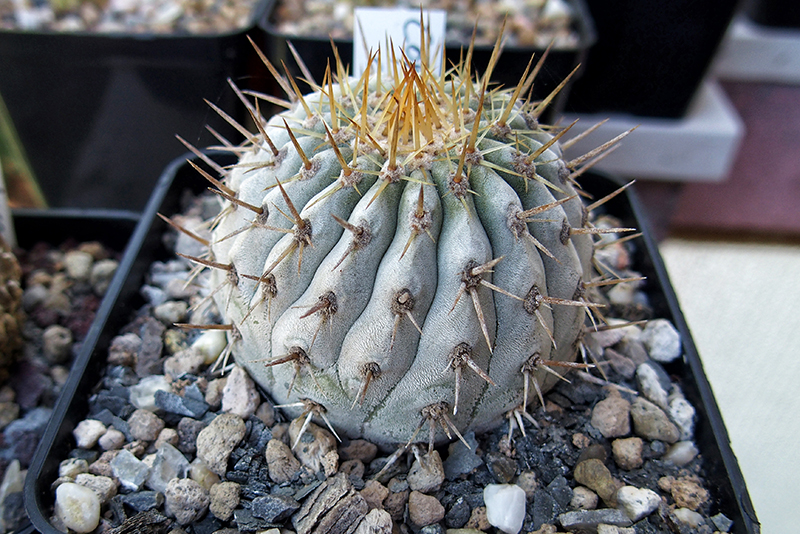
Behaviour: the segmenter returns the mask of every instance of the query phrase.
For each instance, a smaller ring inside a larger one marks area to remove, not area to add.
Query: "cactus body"
[[[215,300],[228,325],[235,358],[279,404],[305,403],[289,410],[295,414],[322,411],[336,430],[386,446],[407,441],[428,423],[431,441],[440,441],[452,431],[485,430],[500,424],[508,411],[537,397],[532,382],[545,390],[557,380],[538,363],[574,361],[589,304],[582,284],[591,274],[593,239],[574,229],[586,226],[586,213],[552,132],[537,125],[538,109],[519,100],[525,81],[515,91],[489,88],[460,65],[447,77],[435,77],[426,70],[406,66],[400,74],[380,77],[368,72],[339,84],[324,83],[304,98],[295,93],[293,107],[267,120],[242,148],[240,161],[224,178],[223,209],[214,229],[210,249]]]

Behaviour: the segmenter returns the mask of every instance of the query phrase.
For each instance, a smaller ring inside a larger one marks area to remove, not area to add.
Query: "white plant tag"
[[[387,53],[388,44],[393,43],[397,60],[401,60],[403,51],[409,60],[416,61],[420,59],[421,50],[421,35],[420,10],[409,8],[391,8],[358,7],[354,9],[353,73],[362,73],[366,68],[370,51],[376,52],[380,47],[382,53],[382,68],[386,74],[390,71],[391,52]],[[446,14],[445,10],[423,10],[423,19],[425,27],[426,39],[430,39],[427,47],[430,54],[429,63],[435,75],[440,74],[445,38]]]

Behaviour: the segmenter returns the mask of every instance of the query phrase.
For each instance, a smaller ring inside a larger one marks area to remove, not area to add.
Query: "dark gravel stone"
[[[107,427],[113,426],[116,429],[123,433],[128,441],[133,441],[133,437],[131,436],[129,426],[126,420],[119,417],[107,409],[105,409],[91,417],[103,423]],[[131,405],[131,413],[135,410]]]
[[[196,454],[196,442],[198,434],[206,427],[206,424],[193,418],[185,417],[178,422],[176,429],[178,436],[178,443],[177,448],[182,452],[186,454]]]
[[[114,498],[119,500],[124,504],[137,512],[141,512],[159,508],[164,504],[165,498],[163,494],[159,492],[150,490],[146,490],[117,496]]]
[[[203,393],[197,383],[194,383],[184,388],[184,397],[203,402],[205,402],[205,397]]]
[[[49,369],[45,364],[31,361],[21,361],[17,365],[14,375],[14,380],[10,382],[16,393],[16,403],[24,410],[32,409],[39,405],[53,388],[53,382],[49,375]]]
[[[230,481],[239,483],[241,485],[247,485],[249,482],[249,476],[247,472],[239,471],[229,471],[225,474],[225,478]]]
[[[234,466],[234,470],[239,471],[247,472],[251,471],[254,462],[258,468],[259,467],[256,457],[260,456],[256,450],[248,448],[246,449],[236,449],[231,455],[231,459],[235,461]]]
[[[42,435],[52,413],[52,408],[38,407],[30,411],[22,418],[11,422],[3,431],[3,440],[4,448],[1,452],[3,457],[9,460],[17,458],[23,466],[29,465]]]
[[[247,477],[241,487],[240,492],[242,499],[253,500],[259,497],[265,496],[270,494],[270,486],[266,483],[262,481],[255,481]],[[229,481],[232,478],[227,477]]]
[[[111,366],[106,369],[106,374],[103,380],[103,384],[106,389],[112,392],[116,392],[116,388],[127,388],[138,383],[140,379],[130,367],[119,365]]]
[[[225,523],[213,515],[209,513],[201,520],[193,523],[192,528],[194,534],[212,534],[225,527]]]
[[[498,484],[509,484],[514,478],[517,471],[517,465],[516,461],[501,453],[497,452],[491,452],[486,454],[485,460],[488,469]]]
[[[459,496],[453,503],[448,510],[445,516],[445,523],[448,528],[462,528],[470,518],[472,508],[469,504],[464,496]]]
[[[610,525],[626,527],[631,526],[631,521],[624,512],[617,509],[604,508],[595,510],[583,510],[567,512],[558,516],[558,522],[566,529],[571,531],[584,530],[596,531],[598,525],[602,523]]]
[[[251,416],[246,422],[247,431],[245,439],[245,444],[256,451],[263,451],[271,438],[272,440],[272,432],[261,420],[253,416]]]
[[[129,397],[127,388],[121,387],[117,388],[125,396],[106,390],[101,390],[89,399],[89,413],[94,414],[106,410],[119,417],[125,419],[130,416],[134,408],[129,402]]]
[[[23,525],[27,518],[22,492],[15,492],[7,495],[3,501],[3,511],[2,518],[7,532],[13,532]]]
[[[241,508],[234,510],[234,522],[239,530],[248,532],[265,530],[271,526],[266,520],[255,517],[250,509]]]
[[[94,462],[99,458],[100,454],[97,450],[91,450],[76,448],[71,450],[68,456],[69,458],[82,459],[86,460],[88,464],[92,464]]]
[[[566,478],[562,476],[558,476],[548,485],[546,489],[560,507],[566,510],[572,500],[573,492]]]
[[[155,394],[155,403],[157,407],[168,413],[180,415],[197,419],[202,418],[209,409],[209,405],[204,401],[199,401],[190,397],[181,396],[171,392],[158,390]]]
[[[281,495],[267,495],[253,499],[251,509],[253,516],[263,519],[268,522],[273,523],[282,521],[290,516],[295,510],[299,509],[300,505],[296,500],[290,497]]]
[[[139,332],[142,343],[137,354],[135,372],[140,378],[161,373],[163,366],[162,352],[163,350],[163,335],[166,328],[161,322],[151,317],[144,318],[144,320]]]
[[[554,523],[555,519],[562,513],[566,511],[566,508],[561,506],[549,492],[540,488],[534,493],[533,504],[531,508],[531,530],[538,530],[544,523]]]
[[[297,501],[301,501],[308,495],[318,488],[323,481],[314,481],[302,487],[295,492],[294,497]]]

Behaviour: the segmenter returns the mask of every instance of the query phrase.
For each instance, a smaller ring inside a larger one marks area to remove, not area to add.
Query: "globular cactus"
[[[233,150],[241,157],[219,182],[208,175],[222,200],[222,210],[213,229],[208,258],[190,258],[212,269],[213,296],[225,321],[234,358],[279,403],[296,416],[321,416],[335,431],[387,446],[408,441],[422,430],[433,443],[469,430],[482,431],[499,425],[507,413],[536,399],[559,378],[551,367],[574,362],[591,304],[586,289],[592,284],[593,232],[574,180],[587,160],[611,146],[569,163],[563,159],[558,139],[569,129],[544,127],[536,120],[547,103],[522,102],[537,69],[509,90],[489,85],[496,54],[482,78],[471,77],[468,60],[438,77],[426,65],[400,64],[390,76],[370,67],[358,78],[348,78],[341,64],[310,94],[302,96],[294,81],[273,73],[291,98],[286,110],[265,121],[251,103],[251,110],[259,131]]]

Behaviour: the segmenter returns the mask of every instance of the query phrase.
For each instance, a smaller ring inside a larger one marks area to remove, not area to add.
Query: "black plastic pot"
[[[259,39],[256,24],[266,6],[262,1],[252,15],[250,25],[238,31],[214,35],[142,35],[0,31],[0,89],[29,160],[50,207],[97,207],[142,210],[163,168],[187,149],[174,138],[176,134],[201,147],[217,142],[203,127],[208,124],[229,136],[234,132],[202,99],[207,99],[238,119],[244,119],[245,112],[227,83],[227,78],[239,79],[249,72],[251,62],[258,61],[245,35]]]
[[[746,5],[745,12],[750,19],[760,25],[778,28],[796,29],[800,29],[800,3],[793,0],[750,0]]]
[[[101,209],[78,209],[63,208],[59,209],[17,209],[12,211],[13,222],[19,247],[27,250],[41,241],[57,247],[70,239],[77,242],[98,241],[115,252],[123,252],[141,216],[139,212]]]
[[[613,112],[655,117],[678,118],[685,114],[741,1],[719,0],[587,0],[597,33],[597,41],[588,54],[584,74],[573,87],[566,104],[568,111],[580,113],[598,113]]]
[[[162,238],[168,227],[155,213],[169,215],[180,212],[180,201],[185,191],[199,192],[205,188],[205,183],[190,166],[180,159],[167,168],[157,186],[121,263],[118,274],[128,277],[115,279],[118,301],[112,311],[103,317],[102,332],[97,338],[94,347],[87,346],[76,363],[28,472],[25,487],[26,507],[34,526],[43,534],[58,534],[48,521],[53,505],[52,483],[57,477],[59,463],[74,446],[71,432],[88,411],[88,393],[100,378],[111,338],[130,320],[132,315],[145,302],[139,293],[146,271],[152,261],[174,257],[165,247]],[[647,292],[656,316],[670,318],[681,333],[686,358],[667,365],[667,371],[679,380],[686,396],[698,411],[695,440],[703,458],[709,488],[714,492],[715,512],[721,512],[734,521],[733,532],[737,534],[755,534],[759,532],[757,520],[738,465],[730,446],[726,431],[686,324],[681,313],[641,206],[634,192],[629,189],[605,204],[609,213],[622,219],[623,224],[639,228],[644,233],[635,260],[637,268],[647,277]],[[596,173],[587,173],[582,180],[583,188],[597,198],[607,195],[621,186],[617,180]],[[219,159],[220,164],[232,163],[230,159]]]
[[[107,210],[53,209],[49,210],[27,209],[13,210],[13,223],[19,248],[29,250],[38,243],[44,242],[56,248],[66,242],[75,242],[98,241],[114,252],[122,254],[126,247],[140,219],[140,213],[117,210]],[[95,320],[82,341],[84,347],[91,347],[95,345],[104,323],[104,317],[108,315],[116,300],[118,290],[124,280],[124,274],[118,273],[109,287],[103,300],[95,315]],[[33,532],[32,525],[17,531],[21,533]],[[76,391],[68,391],[67,396],[71,398]],[[71,384],[67,383],[64,391],[69,390]]]
[[[291,42],[318,83],[322,80],[329,60],[334,65],[334,57],[328,36],[294,36],[280,32],[275,25],[275,10],[280,0],[269,0],[269,5],[260,24],[265,34],[265,50],[276,65],[285,62],[292,76],[299,79],[302,75],[287,45],[287,41]],[[551,50],[533,86],[533,99],[543,99],[564,80],[575,67],[584,61],[589,48],[595,41],[594,25],[583,0],[568,0],[576,15],[574,30],[579,34],[579,42],[576,48]],[[493,80],[511,89],[518,84],[532,55],[540,58],[545,49],[506,46],[494,70]],[[582,74],[580,70],[562,90],[550,106],[544,119],[550,121],[561,112],[572,82]],[[473,72],[484,72],[491,56],[492,46],[475,46],[473,57]],[[349,63],[353,53],[353,39],[334,39],[335,44],[343,61]],[[457,63],[466,51],[466,46],[447,44],[445,52],[446,64]],[[279,88],[274,86],[277,95]]]

